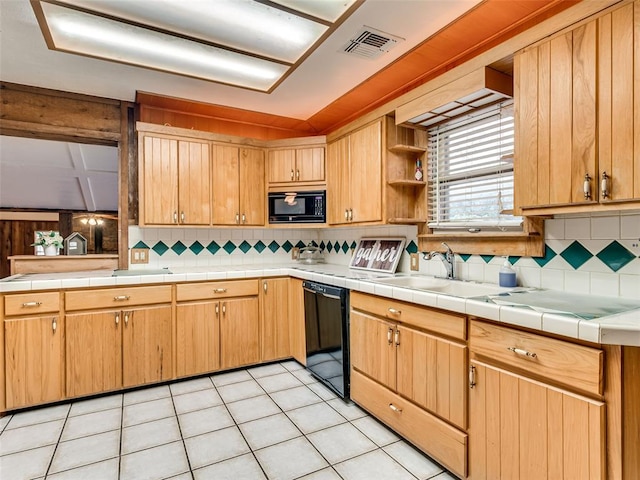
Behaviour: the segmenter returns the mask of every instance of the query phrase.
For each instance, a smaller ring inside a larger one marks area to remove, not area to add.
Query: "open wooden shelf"
[[[482,232],[482,231],[474,233],[466,231],[447,231],[445,232],[437,233],[419,234],[417,238],[493,238],[501,238],[499,239],[512,238],[539,237],[540,235],[536,232],[500,232],[492,231]]]
[[[427,220],[424,218],[389,218],[388,221],[389,224],[402,224],[407,225],[422,224],[426,223]]]
[[[426,186],[426,182],[421,180],[403,179],[399,179],[397,180],[393,180],[387,181],[388,185],[395,186],[409,186],[422,187]]]
[[[427,147],[422,147],[410,145],[407,145],[397,144],[390,147],[389,148],[390,151],[395,152],[404,152],[423,153],[427,151]]]

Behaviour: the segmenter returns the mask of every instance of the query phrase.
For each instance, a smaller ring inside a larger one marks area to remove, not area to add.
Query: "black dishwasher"
[[[345,400],[349,400],[349,367],[348,289],[310,281],[303,281],[304,295],[307,369],[319,380]]]

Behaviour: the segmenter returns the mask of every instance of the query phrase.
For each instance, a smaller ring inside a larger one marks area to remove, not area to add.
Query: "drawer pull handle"
[[[219,317],[219,311],[220,313],[219,304],[216,304],[215,309],[215,313],[216,317]]]
[[[530,352],[526,350],[515,347],[508,347],[507,349],[512,352],[518,355],[532,358],[536,358],[537,354],[533,352]]]
[[[23,308],[36,307],[42,305],[42,302],[34,301],[30,302],[21,303]]]
[[[263,289],[266,294],[268,290],[268,284],[265,280],[263,283]]]
[[[397,407],[391,403],[389,404],[389,408],[393,411],[397,413],[402,413],[402,409],[398,407]]]
[[[399,315],[401,314],[401,310],[398,310],[394,308],[388,308],[388,312],[393,315]]]
[[[387,332],[387,336],[388,344],[390,345],[392,344],[392,340],[393,330],[392,328],[389,328]]]
[[[130,299],[130,297],[126,295],[119,295],[114,297],[114,301],[126,301]]]
[[[400,340],[399,338],[400,332],[397,328],[395,331],[395,345],[398,346],[400,345]]]
[[[52,331],[55,333],[57,329],[57,321],[56,317],[53,317],[52,320]]]
[[[474,388],[476,385],[476,369],[473,365],[469,367],[469,388]]]
[[[226,303],[223,303],[222,306],[222,312],[223,316],[226,316]]]
[[[125,326],[129,325],[128,324],[129,318],[129,313],[127,312],[124,313],[124,318]]]
[[[116,327],[119,323],[120,315],[119,313],[115,313],[115,321]]]
[[[227,289],[225,288],[217,288],[212,291],[215,293],[226,293],[227,291]]]

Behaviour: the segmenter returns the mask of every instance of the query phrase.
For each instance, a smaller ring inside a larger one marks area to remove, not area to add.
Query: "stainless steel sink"
[[[465,298],[482,296],[503,294],[514,290],[513,288],[504,288],[493,284],[456,280],[451,280],[425,276],[405,276],[380,279],[375,279],[376,282],[388,285],[408,288]]]

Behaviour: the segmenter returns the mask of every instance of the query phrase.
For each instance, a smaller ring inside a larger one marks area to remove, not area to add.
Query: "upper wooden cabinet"
[[[327,215],[329,224],[369,223],[382,221],[382,119],[379,120],[329,144],[327,151],[327,194],[328,202]]]
[[[140,147],[139,164],[141,208],[140,213],[140,225],[209,225],[211,221],[210,206],[211,202],[210,161],[210,149],[209,142],[200,142],[191,140],[140,133]]]
[[[314,183],[323,183],[325,180],[325,147],[314,147],[312,148],[303,148],[274,150],[270,150],[268,154],[268,161],[267,176],[269,184]]]
[[[212,177],[213,203],[213,225],[238,225],[257,226],[265,224],[265,168],[263,150],[213,144],[212,149],[212,163],[213,173]]]
[[[640,67],[635,59],[640,57],[640,1],[635,1],[550,40],[516,54],[514,59],[516,124],[516,141],[514,166],[516,206],[525,214],[556,213],[567,211],[633,207],[640,199],[640,84],[637,80]]]

